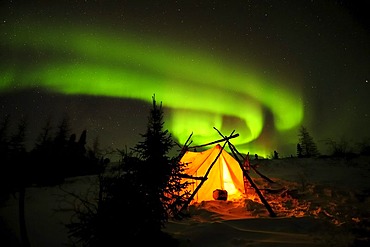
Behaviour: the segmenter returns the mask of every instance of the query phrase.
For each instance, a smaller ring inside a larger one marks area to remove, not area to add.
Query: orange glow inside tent
[[[218,144],[213,147],[213,148],[200,152],[187,151],[179,162],[186,163],[187,167],[185,173],[193,177],[204,177],[214,161],[216,160],[209,173],[207,179],[199,189],[191,203],[205,201],[215,200],[213,197],[213,191],[218,190],[216,189],[226,190],[228,195],[227,200],[239,199],[244,196],[244,190],[243,173],[238,162]],[[201,180],[191,179],[187,180],[193,183],[187,188],[193,193],[197,187],[201,182]],[[221,154],[217,157],[221,150]]]

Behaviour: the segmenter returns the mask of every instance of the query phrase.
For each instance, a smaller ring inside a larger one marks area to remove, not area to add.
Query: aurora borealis
[[[339,136],[362,137],[364,133],[358,133],[358,127],[369,125],[368,98],[365,93],[369,88],[369,34],[366,28],[353,20],[350,12],[336,0],[327,4],[307,3],[300,5],[290,1],[278,2],[238,1],[233,5],[219,1],[166,1],[154,3],[149,1],[72,2],[60,1],[55,4],[39,1],[27,4],[2,3],[1,45],[2,61],[0,67],[1,78],[0,82],[1,114],[9,113],[23,115],[34,106],[33,115],[38,114],[36,126],[43,125],[47,114],[62,114],[61,110],[71,114],[76,128],[87,128],[91,135],[99,137],[103,145],[114,145],[118,148],[132,144],[132,135],[138,135],[144,131],[153,93],[165,108],[165,126],[180,143],[184,142],[192,132],[194,145],[214,141],[220,137],[213,127],[228,135],[234,130],[241,135],[232,142],[242,151],[268,156],[274,149],[285,155],[294,154],[297,140],[297,130],[301,124],[307,126],[317,140]],[[283,10],[285,6],[293,18],[289,21]],[[340,29],[329,30],[338,24],[342,25]],[[349,35],[357,39],[344,39]],[[31,98],[24,97],[28,92]]]

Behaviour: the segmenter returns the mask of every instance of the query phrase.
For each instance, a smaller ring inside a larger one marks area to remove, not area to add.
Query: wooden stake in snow
[[[221,132],[214,127],[214,128],[226,141],[229,145],[229,147],[233,154],[235,159],[237,160],[243,172],[243,175],[248,181],[255,190],[260,199],[265,206],[269,213],[271,217],[276,217],[276,215],[275,213],[269,204],[264,197],[261,192],[253,181],[246,170],[244,169],[243,164],[238,157],[234,149],[235,148],[230,142],[227,137],[224,137]]]

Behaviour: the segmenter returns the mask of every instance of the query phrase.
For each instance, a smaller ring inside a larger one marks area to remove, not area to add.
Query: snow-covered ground
[[[316,246],[367,246],[370,241],[370,156],[363,156],[350,159],[318,158],[305,159],[291,158],[272,160],[251,160],[257,166],[257,170],[275,182],[271,184],[251,170],[251,176],[269,204],[278,217],[270,217],[269,213],[256,195],[251,195],[247,198],[241,198],[237,201],[208,201],[189,206],[190,218],[179,221],[170,221],[164,229],[180,240],[182,246]],[[87,176],[67,180],[62,186],[35,188],[28,188],[26,202],[26,222],[31,246],[43,247],[55,246],[64,246],[68,245],[67,230],[64,224],[69,223],[73,212],[65,209],[70,208],[67,202],[72,201],[65,191],[81,194],[93,189],[95,176]],[[6,204],[0,208],[0,236],[3,241],[12,240],[14,247],[19,240],[17,199],[11,198]]]

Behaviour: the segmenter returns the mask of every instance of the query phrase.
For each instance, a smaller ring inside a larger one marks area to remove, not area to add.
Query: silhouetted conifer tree
[[[171,136],[167,130],[163,130],[163,118],[162,103],[158,106],[153,95],[153,108],[151,109],[146,132],[141,135],[144,140],[129,151],[120,151],[122,159],[118,167],[106,176],[101,176],[100,183],[99,199],[96,207],[80,210],[78,214],[78,222],[67,225],[73,238],[78,239],[90,246],[110,246],[130,242],[134,242],[140,245],[148,243],[148,236],[150,244],[160,244],[168,246],[177,246],[176,241],[162,230],[170,215],[170,204],[174,201],[169,195],[170,193],[179,194],[181,183],[178,174],[182,169],[178,157],[174,158],[168,157],[168,153],[174,145]]]
[[[65,177],[70,176],[70,170],[72,165],[70,162],[70,156],[68,152],[69,144],[68,140],[70,140],[69,136],[71,131],[71,127],[70,125],[69,118],[66,114],[62,119],[57,127],[57,130],[53,142],[53,158],[52,156],[53,162],[49,164],[51,165],[54,172],[53,173],[54,180],[56,184],[63,182]]]
[[[2,203],[6,201],[12,190],[14,185],[10,176],[12,173],[12,168],[10,165],[10,161],[9,138],[9,133],[10,117],[11,116],[7,115],[2,120],[0,124],[0,160],[1,158],[0,167],[0,203]]]
[[[302,149],[302,157],[314,157],[319,155],[319,152],[315,143],[313,139],[306,128],[303,126],[301,126],[299,130],[299,135],[298,133],[299,139],[299,144]]]
[[[21,242],[22,246],[30,246],[26,227],[25,214],[25,202],[26,188],[31,182],[30,172],[29,167],[29,161],[27,158],[28,154],[25,147],[26,128],[27,124],[25,119],[21,119],[20,123],[18,125],[17,132],[10,137],[9,145],[10,155],[10,160],[9,165],[13,168],[11,172],[8,176],[15,182],[15,186],[19,193],[19,197],[18,199],[19,203],[18,207],[19,217],[20,232]]]
[[[54,140],[54,144],[62,150],[65,147],[68,136],[70,134],[71,130],[70,121],[69,123],[69,118],[66,114],[66,116],[64,116],[57,127],[57,131]]]
[[[298,143],[297,146],[297,155],[300,159],[303,155],[302,153],[303,151],[301,145]]]
[[[158,105],[155,99],[155,95],[152,96],[153,103],[148,122],[146,133],[141,135],[144,139],[137,144],[133,150],[140,160],[135,168],[137,174],[136,181],[141,197],[141,210],[139,211],[141,228],[138,236],[145,236],[151,233],[158,235],[164,234],[161,231],[169,217],[168,207],[171,202],[168,195],[176,189],[178,193],[181,188],[171,187],[171,182],[175,176],[174,171],[179,172],[179,160],[176,158],[170,158],[167,154],[171,151],[175,144],[168,130],[163,130],[164,125],[162,103]]]
[[[34,182],[39,185],[52,185],[56,183],[56,177],[61,176],[58,174],[59,170],[54,163],[56,159],[56,146],[54,146],[54,137],[52,132],[53,130],[51,118],[47,118],[45,123],[36,139],[36,142],[34,147],[30,153],[33,168],[32,173],[34,178]]]
[[[6,115],[4,119],[1,121],[0,126],[0,150],[1,158],[4,159],[8,155],[9,149],[8,151],[9,145],[8,135],[10,120],[10,116],[8,115]]]
[[[53,138],[52,133],[53,128],[52,127],[51,118],[47,118],[44,126],[41,131],[36,140],[35,147],[35,149],[42,149],[51,146]]]

